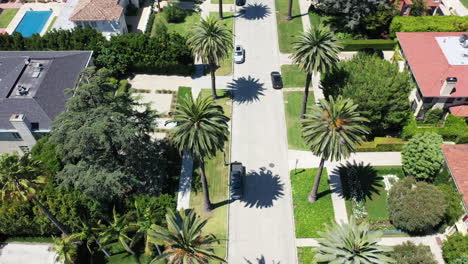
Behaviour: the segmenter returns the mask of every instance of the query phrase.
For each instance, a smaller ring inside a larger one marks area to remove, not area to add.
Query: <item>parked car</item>
[[[281,74],[279,72],[273,71],[275,72],[271,72],[271,76],[272,84],[274,89],[279,89],[283,88],[283,84]]]
[[[239,6],[244,6],[246,4],[246,0],[236,0],[236,5]]]
[[[235,162],[231,164],[231,170],[230,185],[231,199],[238,200],[242,198],[243,196],[243,189],[245,173],[245,167],[239,162]]]
[[[237,45],[235,46],[234,55],[234,62],[238,64],[243,63],[245,60],[245,52],[242,46],[241,45]]]

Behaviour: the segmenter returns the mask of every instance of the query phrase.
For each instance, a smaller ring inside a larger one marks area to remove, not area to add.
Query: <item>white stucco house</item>
[[[128,33],[127,24],[125,18],[125,10],[130,3],[139,8],[139,0],[79,0],[71,15],[69,20],[76,25],[85,26],[89,26],[103,33],[106,38],[112,37],[110,36]]]

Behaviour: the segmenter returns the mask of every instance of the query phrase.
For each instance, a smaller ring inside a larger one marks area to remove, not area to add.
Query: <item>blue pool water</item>
[[[15,30],[15,31],[20,33],[25,37],[31,37],[33,34],[41,32],[47,21],[52,13],[52,11],[27,11],[18,25]]]

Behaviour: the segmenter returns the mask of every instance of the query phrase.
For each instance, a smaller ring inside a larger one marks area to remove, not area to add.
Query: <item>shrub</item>
[[[464,16],[424,16],[420,17],[408,16],[396,16],[392,21],[390,28],[390,36],[395,37],[397,32],[462,32],[468,30],[468,19]]]
[[[159,15],[160,16],[156,16],[153,27],[152,35],[154,35],[167,34],[168,30],[165,19],[161,16]]]
[[[468,263],[468,252],[467,254],[462,256],[462,257],[456,259],[450,262],[449,264],[464,264]]]
[[[402,155],[402,160],[403,168],[406,174],[410,175],[422,180],[432,180],[439,171],[443,163],[443,154],[441,148],[443,141],[442,137],[440,135],[433,133],[416,134],[403,148]]]
[[[131,86],[128,81],[124,79],[125,80],[120,80],[119,83],[118,88],[116,92],[116,95],[121,95],[126,94],[128,93]]]
[[[376,137],[375,136],[374,141],[369,142],[365,142],[365,143],[357,147],[356,151],[359,152],[384,152],[391,151],[389,152],[401,151],[403,147],[406,142],[398,138],[384,137]]]
[[[341,43],[343,46],[343,51],[359,51],[364,49],[385,50],[394,50],[396,43],[394,40],[377,39],[359,40],[346,39],[341,41]]]
[[[468,142],[468,127],[463,117],[459,117],[449,114],[446,119],[443,127],[433,126],[418,127],[418,126],[414,117],[410,118],[406,125],[403,128],[402,134],[402,138],[406,140],[417,134],[428,132],[433,132],[438,134],[442,136],[444,140],[453,141],[459,144],[463,142]]]
[[[146,29],[145,30],[145,34],[151,35],[153,27],[154,22],[156,17],[156,12],[151,12],[151,13],[148,20]]]
[[[436,187],[425,182],[416,182],[414,178],[408,177],[394,184],[389,192],[388,201],[389,218],[394,226],[404,231],[411,233],[422,233],[435,227],[440,224],[444,217],[446,209],[445,200],[442,192],[437,189]]]
[[[184,22],[185,18],[188,14],[189,13],[185,10],[178,7],[174,5],[170,5],[166,7],[165,6],[163,14],[164,13],[166,17],[166,18],[169,23],[179,23]]]
[[[401,264],[437,264],[437,261],[435,259],[428,246],[421,245],[417,245],[410,241],[408,241],[401,244],[393,247],[393,252],[390,252],[389,256],[396,260],[396,263]]]
[[[463,235],[459,233],[450,236],[446,238],[448,239],[444,241],[442,247],[443,257],[446,262],[451,263],[456,260],[463,257],[467,254],[468,250],[468,235]]]
[[[442,118],[443,113],[444,113],[443,109],[430,109],[426,114],[424,119],[424,123],[435,124],[439,123],[439,122]]]
[[[45,136],[38,140],[34,146],[31,151],[32,159],[36,160],[41,161],[45,168],[54,174],[58,172],[62,167],[62,163],[61,165],[60,159],[56,151],[55,144],[50,143],[48,142],[49,136]]]
[[[191,87],[178,87],[177,98],[177,103],[181,103],[182,99],[183,99],[188,96],[192,96]]]
[[[444,194],[445,202],[446,200],[447,208],[445,214],[445,220],[444,222],[448,225],[452,225],[464,214],[464,210],[461,201],[462,201],[462,197],[455,188],[450,186],[446,184],[442,184],[436,187]]]

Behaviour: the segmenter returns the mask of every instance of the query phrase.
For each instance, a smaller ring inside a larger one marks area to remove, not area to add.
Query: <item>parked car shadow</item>
[[[280,198],[284,195],[284,185],[281,181],[278,175],[273,175],[272,171],[269,170],[263,167],[258,171],[252,171],[248,172],[245,178],[244,192],[244,196],[241,200],[245,205],[246,207],[267,208],[273,206],[274,201]]]
[[[252,261],[253,260],[249,260],[245,258],[244,259],[246,262],[246,264],[281,264],[281,262],[277,262],[273,260],[272,260],[268,262],[266,260],[264,256],[263,255],[259,257],[261,258],[256,258],[256,259]]]
[[[264,83],[260,83],[259,79],[256,79],[250,76],[246,77],[241,77],[232,81],[234,82],[229,83],[227,87],[232,90],[233,94],[234,101],[240,103],[248,103],[258,101],[260,96],[264,95],[263,90],[265,90]]]
[[[254,3],[256,4],[249,4],[241,9],[239,11],[239,16],[248,20],[258,20],[263,19],[270,15],[271,13],[270,8],[264,4]]]

